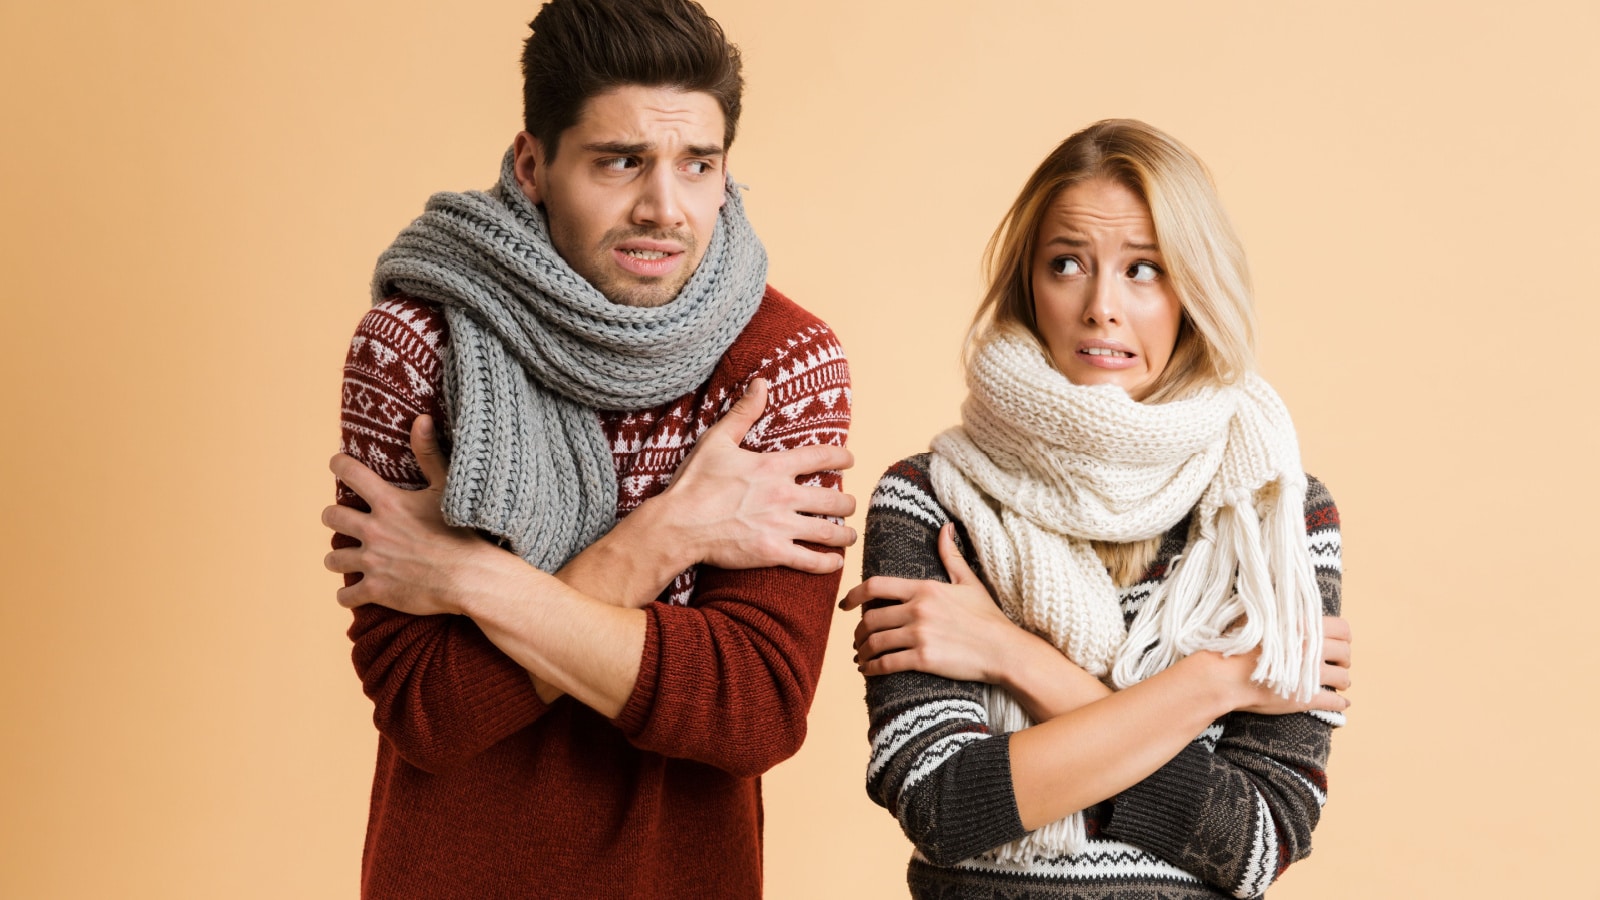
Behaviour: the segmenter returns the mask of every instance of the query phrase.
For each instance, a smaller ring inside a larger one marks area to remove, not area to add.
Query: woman
[[[931,452],[891,466],[872,498],[863,581],[840,605],[865,609],[855,637],[872,717],[868,793],[896,816],[917,848],[907,876],[917,897],[1253,897],[1304,854],[1323,799],[1329,735],[1348,703],[1332,689],[1348,686],[1348,631],[1338,618],[1340,569],[1337,511],[1323,486],[1303,474],[1291,421],[1279,398],[1254,372],[1252,318],[1244,257],[1201,162],[1177,141],[1141,122],[1110,119],[1069,137],[1035,171],[992,239],[987,256],[992,279],[969,343],[963,425],[934,438]]]

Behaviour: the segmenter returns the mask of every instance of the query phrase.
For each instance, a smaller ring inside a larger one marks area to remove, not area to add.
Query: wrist
[[[624,536],[624,556],[637,556],[640,562],[668,580],[702,560],[704,555],[677,509],[671,489],[648,499],[619,522],[613,532]]]
[[[1249,671],[1240,667],[1246,658],[1238,656],[1228,657],[1213,651],[1200,651],[1182,659],[1172,666],[1172,670],[1181,671],[1187,680],[1202,692],[1199,701],[1209,712],[1212,719],[1219,718],[1248,704]]]

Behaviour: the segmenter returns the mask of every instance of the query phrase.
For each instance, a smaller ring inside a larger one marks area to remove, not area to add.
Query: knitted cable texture
[[[569,266],[553,248],[545,215],[528,200],[515,179],[512,152],[506,153],[497,186],[485,192],[438,193],[380,257],[373,278],[373,303],[400,292],[442,306],[451,335],[444,387],[453,445],[443,502],[446,520],[504,537],[517,554],[542,570],[553,571],[612,527],[617,509],[617,478],[596,411],[647,408],[681,396],[708,379],[720,358],[756,312],[765,288],[766,252],[746,220],[737,186],[729,180],[724,205],[706,251],[692,277],[673,301],[653,309],[615,304]]]
[[[1181,400],[1156,405],[1132,401],[1120,386],[1075,386],[1052,366],[1035,342],[1002,332],[985,340],[968,369],[969,396],[962,408],[962,424],[935,437],[929,475],[939,500],[967,529],[1001,607],[1014,622],[1048,639],[1075,663],[1121,690],[1202,649],[1237,654],[1261,647],[1254,679],[1285,696],[1309,698],[1320,683],[1321,602],[1306,544],[1303,512],[1306,484],[1292,422],[1279,396],[1254,373],[1233,386],[1209,387]],[[1115,586],[1090,541],[1131,542],[1161,535],[1194,509],[1189,542],[1170,574],[1125,629]],[[1012,862],[1079,850],[1086,844],[1081,812],[992,851],[993,858]],[[1006,691],[990,685],[985,693],[992,728],[1008,733],[1033,724]]]

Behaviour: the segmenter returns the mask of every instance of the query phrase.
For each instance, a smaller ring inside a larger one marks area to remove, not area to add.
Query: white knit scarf
[[[1303,508],[1306,483],[1292,422],[1279,396],[1254,373],[1233,386],[1206,388],[1182,400],[1152,405],[1133,401],[1120,386],[1075,386],[1053,367],[1035,342],[1004,332],[987,339],[969,366],[962,424],[934,438],[930,475],[940,503],[964,524],[1001,607],[1013,621],[1049,640],[1078,665],[1116,689],[1127,688],[1200,649],[1236,654],[1262,648],[1254,679],[1284,696],[1308,698],[1320,687],[1321,604],[1305,539]],[[1133,542],[1160,536],[1194,510],[1188,545],[1126,628],[1117,590],[1090,541]],[[1076,813],[987,854],[998,860],[1019,862],[1081,850],[1086,845],[1082,814]],[[992,729],[1005,734],[1034,724],[1005,690],[990,685],[986,695]]]

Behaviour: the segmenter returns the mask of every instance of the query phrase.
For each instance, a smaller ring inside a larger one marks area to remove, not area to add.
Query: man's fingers
[[[948,523],[941,528],[938,540],[939,555],[947,570],[952,584],[962,585],[980,582],[978,578],[966,562],[956,544],[954,523]]]
[[[325,555],[324,566],[328,571],[340,574],[346,574],[362,571],[360,559],[360,548],[342,548],[331,551]]]
[[[437,430],[431,416],[421,414],[413,422],[410,433],[411,447],[424,477],[430,488],[442,490],[448,470],[448,462],[441,449],[438,440]]]
[[[740,444],[744,438],[765,411],[767,399],[768,387],[765,379],[758,378],[751,381],[743,394],[720,420],[711,427],[701,439],[703,441],[714,434],[721,436],[735,445]]]
[[[363,590],[364,582],[357,582],[356,584],[345,587],[336,592],[336,598],[339,605],[348,609],[363,605],[370,602],[367,591]]]
[[[809,516],[799,516],[793,539],[835,548],[843,548],[851,546],[856,542],[857,535],[854,529],[828,520]]]
[[[796,477],[826,471],[846,470],[854,466],[854,456],[847,447],[824,443],[807,445],[770,453],[766,456],[775,465],[781,465],[785,471]]]
[[[777,563],[777,565],[805,573],[817,575],[830,574],[842,568],[844,561],[842,555],[834,552],[813,550],[797,545],[793,545],[793,552]]]
[[[367,514],[343,505],[335,504],[324,508],[321,517],[322,524],[337,533],[346,535],[360,540]]]
[[[386,492],[398,490],[363,464],[347,454],[339,453],[330,460],[329,468],[339,481],[367,502],[370,507]]]
[[[846,518],[855,512],[856,502],[853,496],[831,488],[808,486],[797,486],[793,504],[796,512],[814,515]]]

